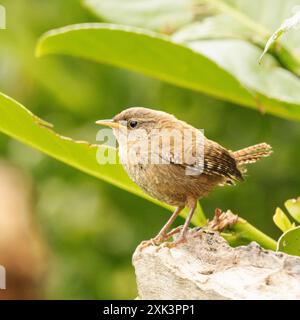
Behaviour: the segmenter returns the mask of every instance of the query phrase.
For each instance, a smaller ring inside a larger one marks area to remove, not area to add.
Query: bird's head
[[[117,139],[121,132],[126,132],[130,133],[139,129],[145,131],[148,135],[153,129],[158,129],[158,130],[167,128],[172,127],[174,123],[179,121],[172,115],[165,112],[155,110],[141,107],[133,107],[124,110],[120,113],[116,115],[113,119],[105,120],[100,120],[95,123],[101,125],[107,126],[113,128],[114,133]]]

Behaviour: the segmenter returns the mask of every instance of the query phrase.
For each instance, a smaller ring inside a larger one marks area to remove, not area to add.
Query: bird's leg
[[[167,232],[170,228],[173,223],[177,217],[183,209],[185,207],[177,207],[176,209],[165,225],[163,227],[156,237],[153,239],[155,243],[159,243],[163,241],[168,239],[170,236]]]
[[[150,240],[143,241],[140,245],[140,249],[143,249],[151,245],[157,245],[166,240],[170,238],[171,235],[167,234],[167,232],[179,214],[182,210],[183,210],[184,206],[180,206],[179,208],[178,206],[172,215],[167,222],[160,231],[156,237]]]
[[[164,245],[169,248],[174,247],[177,245],[186,241],[186,234],[189,227],[190,222],[193,216],[195,210],[197,206],[197,199],[189,199],[187,202],[187,207],[191,208],[190,209],[189,213],[182,228],[179,238],[175,241],[171,243],[165,243]],[[173,234],[174,234],[178,232],[174,232]],[[176,230],[177,229],[173,230],[176,231]]]
[[[197,199],[191,199],[188,203],[187,205],[190,209],[189,213],[186,219],[185,220],[183,227],[180,234],[179,239],[175,241],[176,244],[184,242],[186,239],[186,234],[188,230],[189,226],[195,211],[197,207]]]

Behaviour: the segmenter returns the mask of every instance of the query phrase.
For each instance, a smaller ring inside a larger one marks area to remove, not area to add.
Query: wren
[[[177,243],[185,241],[188,228],[197,205],[198,199],[205,197],[216,187],[228,184],[232,185],[236,182],[244,180],[245,165],[253,163],[264,157],[268,157],[272,152],[272,147],[264,142],[238,151],[230,151],[215,142],[200,135],[200,141],[194,138],[199,135],[200,131],[187,123],[178,119],[174,116],[165,112],[139,107],[133,107],[123,111],[110,120],[98,120],[96,124],[112,127],[119,144],[120,160],[131,179],[145,192],[151,196],[163,202],[176,207],[175,211],[156,237],[152,240],[157,245],[168,238],[168,231],[178,215],[186,207],[190,210],[186,219]],[[179,140],[171,135],[167,138],[170,143],[168,148],[162,148],[161,136],[158,137],[161,132],[176,132],[183,133]],[[139,131],[143,134],[137,134],[133,140],[123,139],[122,135],[126,137]],[[134,149],[135,161],[131,161],[126,155]],[[186,131],[192,132],[190,139],[182,139]],[[153,141],[157,141],[150,146]],[[138,143],[139,148],[135,148]],[[181,148],[177,148],[180,143]]]

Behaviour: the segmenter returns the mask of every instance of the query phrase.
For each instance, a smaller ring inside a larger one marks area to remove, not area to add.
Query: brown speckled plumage
[[[158,155],[171,163],[163,164],[139,163],[135,164],[123,163],[125,169],[134,182],[142,188],[149,195],[161,201],[179,207],[156,238],[158,242],[165,238],[167,230],[182,208],[186,206],[190,208],[190,214],[182,231],[182,238],[183,240],[198,199],[208,195],[217,185],[233,184],[237,181],[243,181],[243,165],[255,162],[261,158],[269,156],[272,151],[270,146],[264,143],[234,152],[228,151],[217,143],[208,139],[204,138],[204,157],[203,172],[199,175],[186,175],[186,168],[197,167],[197,159],[192,162],[186,159],[181,163],[177,163],[176,159],[181,155],[176,154],[176,149],[173,145],[167,152]],[[153,129],[180,130],[192,130],[196,135],[198,131],[197,129],[167,113],[145,108],[136,107],[127,109],[114,117],[113,122],[118,123],[134,121],[138,127],[146,130],[148,135],[153,133]],[[156,152],[155,150],[160,148],[158,144],[156,149],[147,150],[144,152]],[[114,132],[117,137],[119,128],[114,127]],[[128,131],[136,129],[127,127]],[[124,148],[121,142],[119,148]],[[183,146],[190,148],[195,146]]]

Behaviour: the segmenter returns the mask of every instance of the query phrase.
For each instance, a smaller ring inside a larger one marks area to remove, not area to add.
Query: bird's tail
[[[265,143],[263,143],[252,146],[236,151],[232,153],[237,162],[238,165],[250,164],[256,162],[262,158],[267,157],[271,155],[273,151],[271,146]]]

